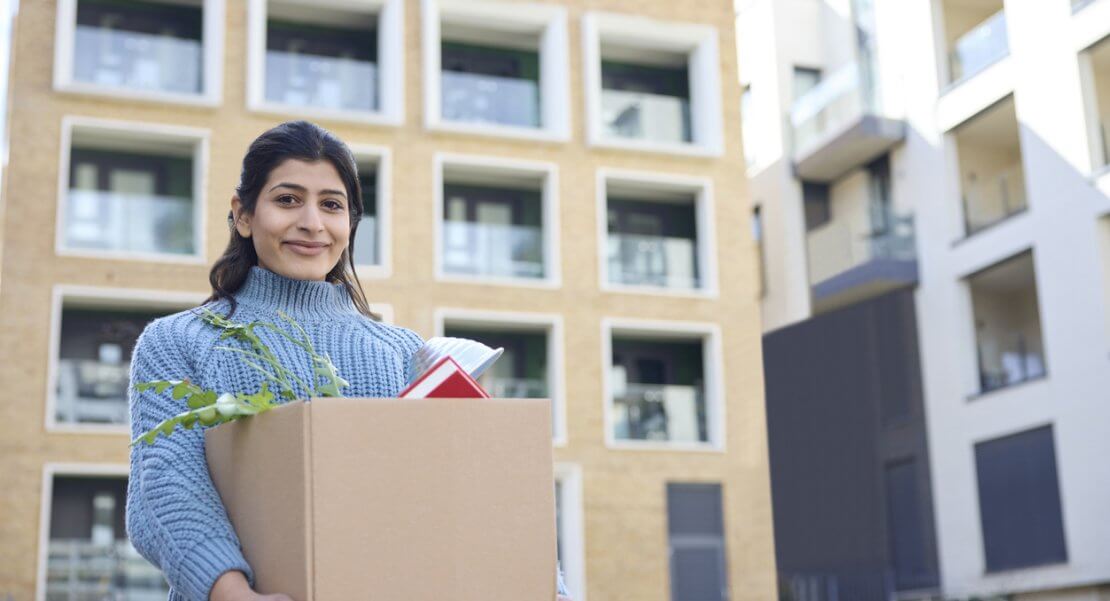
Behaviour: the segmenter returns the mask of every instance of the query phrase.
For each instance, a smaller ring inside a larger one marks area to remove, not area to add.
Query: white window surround
[[[660,21],[638,16],[609,13],[591,12],[583,16],[583,67],[587,113],[587,137],[589,145],[611,148],[699,156],[720,156],[723,152],[723,132],[720,72],[717,29],[707,25]],[[603,136],[600,111],[602,90],[601,66],[602,44],[611,40],[617,46],[641,49],[683,53],[689,56],[688,65],[692,143],[662,143]]]
[[[371,12],[378,14],[378,110],[368,111],[318,108],[267,101],[265,97],[266,49],[268,0],[249,0],[248,21],[247,105],[249,110],[279,116],[318,119],[381,125],[401,125],[404,121],[404,0],[285,0],[284,4],[302,4],[313,10],[339,9]]]
[[[47,568],[49,549],[50,518],[52,510],[53,479],[58,476],[97,477],[126,479],[129,475],[129,466],[125,464],[63,463],[48,463],[43,466],[39,521],[39,533],[35,590],[35,601],[46,601]]]
[[[577,601],[586,601],[585,538],[582,483],[582,467],[575,463],[555,462],[554,467],[555,480],[561,484],[561,496],[562,522],[558,535],[561,541],[564,554],[562,569],[571,598]]]
[[[203,29],[202,94],[186,94],[146,90],[132,90],[122,87],[97,85],[92,83],[73,80],[73,59],[77,9],[77,0],[58,0],[56,16],[53,85],[54,91],[122,98],[120,99],[216,107],[222,102],[222,95],[225,13],[225,0],[203,0]]]
[[[723,354],[720,327],[717,323],[664,320],[651,320],[605,317],[601,323],[602,363],[604,434],[606,447],[618,450],[649,450],[722,453],[726,450],[725,434],[726,406],[724,382]],[[612,384],[611,380],[612,352],[612,340],[614,335],[646,335],[659,340],[688,340],[699,337],[702,341],[703,359],[703,375],[708,441],[704,443],[680,443],[657,441],[629,440],[617,440],[613,434],[614,414],[612,407]]]
[[[141,289],[97,287],[60,284],[54,286],[52,291],[47,366],[45,416],[45,430],[52,433],[91,434],[104,434],[122,436],[130,436],[130,424],[102,424],[60,423],[55,420],[56,388],[61,340],[61,321],[64,304],[69,303],[78,304],[83,308],[166,310],[167,314],[183,310],[201,304],[207,297],[206,293],[175,292]]]
[[[438,308],[435,312],[434,319],[436,336],[443,336],[448,325],[472,327],[489,327],[501,330],[517,330],[527,332],[543,331],[546,335],[547,369],[547,381],[549,396],[554,406],[553,445],[557,447],[565,447],[567,443],[564,345],[563,324],[563,316],[555,314],[503,311],[478,310],[455,308]]]
[[[513,4],[510,9],[504,2],[461,0],[422,0],[424,73],[424,103],[425,125],[430,129],[461,133],[553,141],[567,141],[570,137],[570,104],[567,20],[565,7],[541,4]],[[491,41],[500,34],[513,39],[525,34],[537,37],[540,65],[541,127],[534,128],[488,123],[457,122],[443,119],[441,108],[441,25],[446,22],[489,31]]]
[[[361,144],[351,144],[350,148],[358,164],[373,163],[376,169],[376,191],[377,237],[379,262],[375,264],[354,264],[359,278],[383,279],[392,276],[392,223],[391,219],[392,197],[392,155],[390,149],[385,147]]]
[[[597,236],[599,287],[604,292],[714,299],[719,296],[718,286],[712,180],[707,178],[605,168],[600,168],[597,174]],[[697,240],[696,258],[701,284],[697,289],[672,289],[660,286],[631,285],[609,282],[607,249],[608,245],[608,192],[610,184],[641,191],[649,198],[654,194],[673,194],[692,195],[694,199]]]
[[[434,158],[433,182],[434,190],[433,230],[434,234],[434,272],[436,281],[459,283],[553,289],[561,287],[560,249],[559,240],[560,235],[558,197],[558,167],[554,163],[531,161],[484,156],[437,153]],[[447,179],[443,173],[450,169],[466,170],[467,182],[491,183],[540,182],[542,209],[543,260],[545,276],[541,278],[482,276],[471,276],[445,273],[443,269],[443,256],[444,185]]]
[[[55,237],[55,252],[58,256],[200,265],[207,265],[205,251],[207,243],[207,178],[209,159],[209,130],[144,122],[111,120],[76,116],[65,116],[62,121],[61,142],[59,149],[58,189]],[[75,130],[82,136],[104,144],[105,148],[119,147],[128,150],[140,150],[191,146],[193,165],[193,216],[194,254],[132,252],[66,248],[65,243],[65,216],[67,212],[70,176],[70,154]]]

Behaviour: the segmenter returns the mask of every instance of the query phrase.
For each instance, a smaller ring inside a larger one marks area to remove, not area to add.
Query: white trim
[[[721,453],[726,451],[726,407],[722,343],[720,327],[717,323],[667,320],[656,320],[604,317],[601,321],[603,404],[603,416],[605,447],[616,450],[638,450],[691,451]],[[612,385],[610,374],[612,363],[612,339],[614,332],[656,334],[663,338],[679,336],[701,338],[703,354],[703,371],[708,443],[679,443],[648,441],[618,440],[613,436]]]
[[[269,101],[265,99],[266,27],[269,0],[249,0],[247,23],[247,67],[246,88],[247,108],[251,111],[285,118],[307,118],[364,124],[394,126],[402,125],[405,119],[404,102],[404,0],[282,0],[287,3],[303,4],[314,9],[326,10],[334,8],[372,12],[378,15],[378,56],[377,109],[372,111],[320,108]]]
[[[467,155],[437,152],[433,159],[433,227],[434,279],[441,282],[551,289],[561,288],[560,228],[559,217],[558,166],[553,163],[501,158],[488,156]],[[529,278],[486,276],[470,276],[445,273],[443,269],[443,205],[444,171],[445,167],[464,167],[487,176],[492,181],[503,175],[520,176],[541,180],[542,223],[544,278]]]
[[[68,115],[63,117],[59,150],[58,187],[55,221],[55,254],[59,256],[117,260],[132,260],[197,265],[206,265],[207,227],[207,176],[209,168],[209,130],[145,122],[115,120]],[[193,236],[194,252],[190,254],[156,253],[67,248],[64,243],[70,175],[70,154],[74,129],[92,131],[102,134],[158,143],[187,144],[192,146],[193,176]]]
[[[559,533],[565,556],[562,567],[570,596],[576,601],[586,601],[585,538],[582,473],[581,465],[576,463],[556,462],[554,466],[555,478],[562,486],[561,506],[563,511],[563,519]]]
[[[555,447],[565,447],[568,441],[567,424],[564,324],[563,317],[559,314],[453,308],[437,308],[434,314],[435,336],[443,336],[448,322],[471,326],[489,326],[497,328],[521,328],[529,331],[542,330],[547,338],[547,382],[550,400],[555,404],[552,442]]]
[[[153,309],[164,309],[174,312],[198,305],[206,298],[207,294],[192,292],[173,292],[157,290],[57,284],[52,288],[48,347],[44,426],[47,433],[88,434],[101,434],[126,436],[130,434],[130,424],[80,424],[60,423],[55,420],[56,386],[61,338],[61,320],[65,301],[74,301],[107,307]]]
[[[601,291],[612,293],[645,294],[685,298],[714,299],[719,297],[713,190],[712,180],[708,178],[607,168],[602,167],[597,170],[597,199],[595,203],[597,210],[598,283]],[[697,243],[696,250],[697,265],[701,285],[694,290],[674,289],[658,286],[629,285],[609,282],[608,269],[608,219],[607,215],[608,183],[615,182],[658,188],[664,190],[693,194],[694,202]]]
[[[357,162],[374,161],[376,169],[376,181],[377,185],[376,196],[378,257],[380,261],[376,264],[356,264],[355,267],[359,278],[382,279],[391,277],[392,272],[392,153],[388,147],[362,144],[350,144],[350,148]],[[354,257],[352,252],[352,263]]]
[[[223,62],[224,54],[225,0],[202,0],[202,89],[200,94],[186,94],[146,90],[133,90],[123,87],[101,85],[87,82],[81,82],[73,80],[73,60],[76,25],[77,0],[58,0],[56,15],[55,34],[53,88],[56,92],[99,96],[131,101],[179,104],[206,107],[217,107],[222,101]]]
[[[565,7],[541,4],[514,4],[510,10],[504,2],[489,2],[481,0],[422,0],[423,66],[425,128],[456,133],[558,142],[570,140],[570,101],[568,57],[567,12]],[[535,128],[489,123],[457,122],[443,119],[441,108],[441,25],[443,21],[454,21],[492,31],[509,30],[516,32],[533,29],[537,39],[540,70],[540,126]]]
[[[582,17],[583,43],[583,68],[587,114],[587,139],[588,145],[625,150],[709,157],[723,155],[722,93],[718,52],[718,34],[716,28],[707,25],[660,21],[639,16],[599,12],[589,12]],[[617,40],[619,45],[634,47],[650,47],[686,53],[688,62],[692,143],[665,143],[606,137],[602,134],[601,113],[601,40],[607,37]]]
[[[129,477],[129,466],[124,464],[72,463],[46,463],[43,467],[42,474],[37,561],[35,588],[35,601],[46,601],[46,575],[48,559],[50,518],[52,510],[53,479],[58,476],[97,477],[113,478],[118,477],[125,479]]]

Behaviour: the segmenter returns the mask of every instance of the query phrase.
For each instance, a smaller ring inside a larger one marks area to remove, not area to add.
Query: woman
[[[353,267],[350,252],[363,210],[355,160],[346,145],[328,132],[306,121],[284,123],[262,134],[251,145],[243,160],[240,183],[231,201],[229,244],[209,273],[213,292],[205,306],[238,322],[278,321],[277,310],[285,312],[305,328],[318,351],[327,354],[350,385],[342,391],[349,397],[393,397],[404,387],[406,364],[424,340],[410,329],[382,324],[371,314]],[[127,530],[132,543],[142,555],[162,570],[171,587],[169,601],[288,601],[285,594],[259,595],[252,590],[253,574],[240,549],[239,542],[207,470],[202,429],[180,430],[154,444],[133,446],[127,504]],[[152,321],[140,336],[132,357],[131,382],[186,379],[216,391],[256,391],[263,378],[233,353],[217,350],[219,332],[190,310]],[[132,387],[130,402],[133,439],[181,410],[180,402],[148,390],[139,394]],[[279,335],[260,329],[257,333],[281,362],[305,381],[313,381],[308,355]],[[559,574],[559,594],[566,593]]]

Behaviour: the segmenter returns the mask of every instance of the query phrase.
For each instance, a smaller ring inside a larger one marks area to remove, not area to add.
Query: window
[[[967,281],[971,293],[975,328],[980,392],[986,392],[1042,377],[1047,374],[1040,320],[1032,250],[1028,251],[970,276]]]
[[[721,486],[717,484],[691,484],[667,483],[667,510],[670,565],[671,599],[675,601],[697,600],[702,601],[716,600],[723,601],[728,600],[728,570],[725,549]]]
[[[795,66],[793,70],[793,87],[792,91],[794,100],[800,98],[814,88],[821,82],[823,72],[819,69]]]
[[[334,0],[311,2],[304,0],[250,0],[249,95],[250,109],[364,122],[398,124],[403,120],[401,40],[403,2],[399,0],[377,0],[358,5]]]
[[[390,185],[390,153],[387,148],[353,145],[352,151],[356,158],[363,203],[363,213],[351,251],[352,260],[360,276],[385,277],[391,276]]]
[[[149,322],[202,301],[204,295],[170,295],[145,291],[116,290],[62,286],[55,290],[53,304],[52,358],[47,423],[48,430],[58,427],[79,427],[83,430],[98,429],[126,431],[129,422],[128,394],[131,353],[139,335]]]
[[[590,12],[584,19],[586,82],[590,144],[654,151],[718,155],[722,149],[716,30],[707,26],[653,21],[638,17]]]
[[[602,248],[606,249],[601,269],[602,289],[631,292],[675,292],[689,294],[712,295],[716,293],[716,278],[712,252],[711,228],[712,220],[708,183],[702,180],[639,174],[606,170],[600,173],[603,201],[601,205],[603,219]]]
[[[77,601],[85,599],[143,598],[150,599],[165,597],[169,590],[160,570],[142,558],[129,542],[125,531],[124,518],[127,485],[126,470],[125,465],[119,469],[120,475],[66,474],[54,472],[49,466],[46,474],[49,511],[43,518],[50,520],[46,526],[40,584],[45,590],[44,601]]]
[[[968,0],[943,0],[941,6],[948,67],[948,83],[957,83],[975,75],[1008,55],[1009,51],[1007,24],[1003,7],[1003,0],[972,1]]]
[[[752,86],[749,84],[743,87],[740,107],[743,132],[742,137],[746,166],[750,169],[758,164],[758,149],[756,143],[756,126],[752,93]]]
[[[553,438],[557,445],[566,442],[562,358],[562,319],[556,315],[521,313],[482,312],[461,310],[443,310],[436,316],[442,335],[475,340],[493,348],[504,348],[504,354],[480,377],[479,382],[492,397],[507,398],[547,398],[551,400]]]
[[[955,129],[954,135],[956,146],[966,235],[971,235],[1024,211],[1027,205],[1022,151],[1013,97],[1009,97]]]
[[[1092,158],[1092,164],[1095,171],[1105,171],[1110,165],[1110,37],[1106,37],[1079,55],[1086,109],[1088,135]]]
[[[154,125],[67,119],[63,127],[61,190],[57,236],[58,253],[200,262],[203,256],[203,181],[206,158],[206,132]]]
[[[56,90],[123,96],[130,98],[212,105],[218,103],[222,74],[222,46],[224,22],[224,0],[59,0],[57,13],[54,85]]]
[[[424,0],[426,118],[428,126],[475,133],[561,139],[569,137],[566,13],[564,8],[538,4],[515,6],[510,12],[499,2],[464,2],[457,0]]]
[[[765,297],[767,293],[767,276],[764,234],[764,227],[762,213],[762,207],[757,205],[752,209],[752,235],[757,247],[759,274],[759,297]]]
[[[832,220],[831,207],[830,188],[828,184],[802,181],[802,186],[805,222],[807,232],[818,228]]]
[[[438,186],[441,198],[436,207],[438,230],[437,273],[443,279],[463,279],[506,284],[558,285],[556,233],[554,165],[468,157],[442,157],[437,158]]]
[[[991,572],[1041,565],[1067,562],[1067,557],[1053,437],[1053,427],[1049,425],[975,444],[975,456],[986,571]]]
[[[659,322],[640,322],[605,319],[603,323],[604,359],[610,367],[606,375],[608,440],[611,446],[633,448],[720,448],[723,438],[723,404],[719,382],[719,352],[717,348],[719,334],[713,325]]]

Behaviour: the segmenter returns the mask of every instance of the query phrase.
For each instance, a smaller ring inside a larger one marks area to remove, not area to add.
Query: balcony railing
[[[377,65],[371,62],[353,59],[268,50],[266,54],[266,97],[268,101],[298,106],[339,110],[372,111],[377,109]]]
[[[196,94],[201,92],[202,46],[200,41],[152,34],[78,25],[75,30],[73,76],[76,81],[106,86],[175,93]]]
[[[378,223],[375,216],[363,215],[360,221],[354,247],[352,251],[352,259],[355,265],[377,265],[380,261],[380,257],[378,245]]]
[[[70,189],[68,198],[65,228],[65,243],[68,248],[80,249],[156,253],[187,254],[194,252],[194,207],[192,198],[133,194]]]
[[[444,249],[443,262],[445,273],[520,278],[544,278],[543,235],[541,227],[481,223],[475,222],[445,221],[444,226]]]
[[[690,443],[707,442],[702,434],[705,430],[704,398],[700,388],[693,386],[671,385],[658,385],[629,383],[620,390],[614,390],[613,407],[615,413],[614,434],[617,440],[647,440]]]
[[[109,544],[101,544],[86,540],[50,540],[48,551],[46,601],[101,601],[106,599],[136,601],[164,601],[168,593],[168,588],[160,571],[139,555],[127,540],[115,541]]]
[[[608,236],[608,275],[610,283],[639,286],[655,286],[676,289],[696,289],[701,285],[697,273],[696,242],[690,238],[611,233]]]
[[[987,392],[1044,376],[1046,372],[1043,355],[1038,345],[1031,344],[1026,335],[1019,332],[1009,332],[1001,334],[990,334],[980,333],[978,342],[980,385],[981,392]],[[1039,323],[1029,325],[1039,329]]]
[[[605,89],[602,93],[602,117],[604,134],[610,137],[639,139],[647,141],[663,143],[682,143],[691,141],[690,107],[688,99],[673,96]]]
[[[886,259],[911,261],[915,258],[915,242],[912,216],[891,216],[886,227],[877,228],[873,225],[869,228],[855,227],[845,219],[835,219],[811,231],[807,237],[807,247],[810,285],[814,285],[869,261]]]
[[[1024,174],[1021,165],[1009,168],[964,184],[963,196],[966,231],[969,235],[1005,219],[1027,208]]]
[[[1007,24],[1004,11],[1001,10],[956,40],[950,52],[949,58],[951,82],[956,82],[972,76],[1009,54]]]
[[[482,379],[482,384],[485,389],[492,397],[501,398],[544,398],[548,396],[546,382],[541,379],[507,378],[488,377]]]
[[[493,76],[481,74],[443,71],[441,81],[443,118],[450,121],[490,123],[522,127],[538,127],[540,123],[540,103],[538,82],[526,79]]]
[[[64,423],[93,423],[124,424],[128,423],[128,398],[129,364],[112,365],[93,360],[60,359],[58,363],[57,392],[55,415],[58,421]]]
[[[846,65],[834,72],[806,93],[795,100],[791,108],[790,117],[793,133],[793,148],[796,153],[803,153],[815,142],[825,137],[828,133],[836,131],[848,123],[864,114],[875,110],[874,94],[870,93],[864,85],[859,64],[854,62]]]

